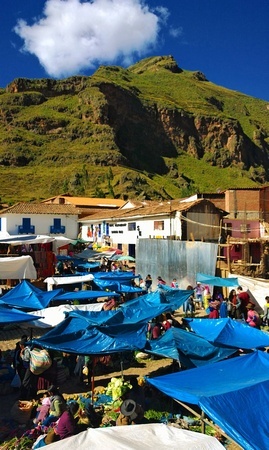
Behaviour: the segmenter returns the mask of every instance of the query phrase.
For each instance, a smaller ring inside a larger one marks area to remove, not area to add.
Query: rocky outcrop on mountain
[[[199,189],[199,182],[203,180],[206,166],[228,169],[232,167],[253,183],[263,183],[269,180],[269,110],[264,102],[216,86],[209,82],[202,72],[187,72],[181,69],[171,55],[145,59],[127,69],[114,66],[101,66],[91,77],[77,76],[62,80],[17,78],[0,92],[0,165],[7,167],[39,166],[53,164],[62,167],[82,165],[128,169],[140,174],[138,178],[130,173],[128,177],[119,177],[109,189],[114,190],[112,194],[120,196],[125,188],[133,196],[170,196],[164,188],[164,179],[157,187],[153,181],[155,176],[164,177],[176,189],[193,185]],[[201,168],[200,174],[193,179],[191,164],[194,160],[200,162]],[[84,192],[92,189],[96,181],[88,177],[83,186]],[[189,164],[181,167],[182,158],[188,158]],[[59,180],[53,186],[59,187]]]

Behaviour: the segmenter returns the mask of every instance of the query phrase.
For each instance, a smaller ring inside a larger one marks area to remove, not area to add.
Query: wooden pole
[[[179,400],[173,399],[187,410],[191,412],[194,416],[198,418],[203,422],[214,429],[215,429],[215,431],[223,436],[227,439],[233,441],[237,446],[238,444],[229,436],[219,427],[215,424],[210,422],[209,420],[204,417],[204,412],[201,414],[198,413],[190,407]]]

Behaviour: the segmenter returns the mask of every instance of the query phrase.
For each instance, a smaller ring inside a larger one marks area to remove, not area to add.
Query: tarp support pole
[[[190,411],[193,415],[201,420],[204,425],[204,429],[206,424],[211,427],[219,434],[225,437],[226,439],[231,441],[237,445],[239,444],[235,441],[229,436],[220,428],[216,425],[208,420],[204,417],[204,413],[202,410],[202,415],[201,415],[184,403],[176,399],[173,400],[175,401],[185,408],[186,410]],[[202,431],[203,429],[203,424],[202,426]],[[201,432],[204,433],[204,431]]]
[[[204,421],[205,417],[204,412],[203,410],[201,413],[201,422],[202,420],[201,426],[201,430],[202,434],[205,434],[205,419]]]

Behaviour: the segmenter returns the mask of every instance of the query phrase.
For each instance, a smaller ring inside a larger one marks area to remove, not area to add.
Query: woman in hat
[[[125,425],[131,425],[144,423],[147,421],[144,417],[144,411],[142,407],[132,399],[127,399],[125,400],[124,400],[120,408],[120,413],[116,421],[116,425],[120,426]]]

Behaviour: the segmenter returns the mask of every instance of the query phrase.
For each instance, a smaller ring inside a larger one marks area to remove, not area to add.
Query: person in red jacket
[[[248,293],[249,292],[243,291],[243,290],[242,286],[238,286],[237,291],[237,296],[240,300],[241,302],[241,307],[240,305],[241,311],[241,312],[244,316],[245,320],[247,319],[247,312],[248,314],[247,306],[250,302],[250,297]]]

